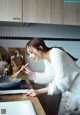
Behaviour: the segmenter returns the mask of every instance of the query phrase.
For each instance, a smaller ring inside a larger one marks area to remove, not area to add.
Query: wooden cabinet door
[[[76,12],[76,25],[80,25],[80,3],[77,3]]]
[[[23,0],[23,22],[40,23],[50,23],[50,0]]]
[[[35,24],[36,20],[36,0],[23,0],[23,22],[34,22]]]
[[[64,9],[63,20],[63,24],[68,25],[76,25],[76,3],[64,3]]]
[[[0,0],[0,21],[4,21],[17,22],[21,22],[22,20],[22,0]]]
[[[62,24],[63,18],[63,0],[51,0],[50,7],[50,23],[53,24]]]
[[[50,23],[50,0],[36,0],[36,22],[39,23]]]
[[[0,21],[6,21],[7,19],[7,0],[0,0]]]

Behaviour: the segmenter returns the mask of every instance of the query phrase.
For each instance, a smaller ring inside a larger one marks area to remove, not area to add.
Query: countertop
[[[46,115],[46,114],[43,108],[40,103],[39,99],[36,97],[25,96],[27,95],[25,94],[8,94],[4,95],[0,95],[0,102],[14,101],[19,101],[26,100],[30,100],[32,103],[34,107],[37,114],[38,115]],[[32,86],[30,82],[25,74],[20,74],[19,77],[24,80],[26,80],[26,81],[28,85],[30,90],[32,87]]]

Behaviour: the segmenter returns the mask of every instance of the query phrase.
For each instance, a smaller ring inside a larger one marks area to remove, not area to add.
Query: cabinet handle
[[[11,18],[14,20],[22,20],[19,18]]]

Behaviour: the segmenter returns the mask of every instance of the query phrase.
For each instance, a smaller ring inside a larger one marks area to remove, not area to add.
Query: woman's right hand
[[[24,64],[21,68],[23,72],[24,72],[33,76],[35,75],[35,72],[31,71],[29,68],[30,67],[26,67]]]

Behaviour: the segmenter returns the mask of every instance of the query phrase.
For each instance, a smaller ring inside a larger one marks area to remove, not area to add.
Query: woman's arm
[[[26,93],[26,95],[34,97],[33,96],[41,95],[39,94],[41,94],[49,92],[48,91],[48,87],[40,89],[37,90],[31,89]]]
[[[32,76],[35,83],[42,84],[46,84],[52,82],[52,81],[54,77],[54,75],[53,70],[51,73],[51,68],[49,68],[46,64],[45,71],[43,72],[34,72],[27,67],[27,68],[24,66],[22,66],[23,71],[27,74],[31,75]]]

